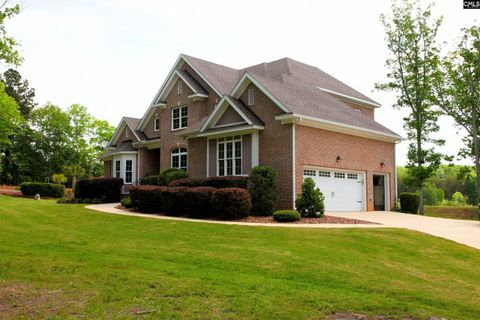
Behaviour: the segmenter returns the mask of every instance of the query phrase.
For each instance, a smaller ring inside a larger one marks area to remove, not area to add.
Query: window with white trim
[[[311,170],[305,169],[303,172],[304,176],[316,176],[316,172],[315,170]]]
[[[255,92],[253,88],[250,88],[248,91],[248,106],[252,106],[254,104],[255,96]]]
[[[133,161],[131,160],[126,160],[125,165],[125,183],[129,184],[132,183],[133,169]]]
[[[177,95],[178,95],[182,94],[183,86],[182,87],[182,83],[183,82],[179,81],[178,80],[176,88],[177,90]]]
[[[345,179],[345,173],[337,172],[334,173],[334,178],[338,178]]]
[[[183,169],[181,170],[187,171],[187,157],[188,157],[186,148],[176,148],[171,151],[171,167],[174,168]]]
[[[347,179],[357,180],[358,179],[358,175],[357,174],[349,173],[347,175]]]
[[[153,125],[154,127],[154,131],[156,131],[154,132],[159,131],[160,127],[160,120],[157,113],[156,112]]]
[[[119,160],[115,161],[115,176],[116,178],[120,178],[121,172],[121,162],[122,161]]]
[[[331,172],[327,171],[318,171],[319,177],[325,177],[330,178],[331,176]]]
[[[223,176],[242,175],[242,136],[235,136],[233,137],[219,138],[217,142],[217,170],[218,176]]]
[[[182,106],[184,107],[179,107],[172,109],[172,130],[182,129],[187,127],[188,117],[188,107],[186,106]]]
[[[129,132],[128,128],[125,128],[125,138],[129,138]]]

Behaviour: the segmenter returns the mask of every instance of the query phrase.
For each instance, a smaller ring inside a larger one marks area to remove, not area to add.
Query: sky
[[[376,110],[375,116],[377,121],[405,137],[402,119],[407,112],[394,109],[395,93],[374,91],[374,83],[386,81],[385,61],[388,55],[379,14],[390,12],[390,1],[369,0],[319,1],[296,0],[292,1],[233,1],[91,0],[10,0],[10,4],[19,2],[23,12],[7,23],[8,33],[21,43],[20,51],[25,60],[19,70],[36,91],[36,100],[41,105],[50,102],[63,108],[75,103],[85,105],[91,114],[116,126],[123,115],[141,118],[180,53],[186,54],[235,68],[239,68],[287,57],[318,67],[382,104],[382,108]],[[460,35],[460,29],[477,23],[476,18],[480,17],[480,10],[463,10],[463,0],[437,0],[433,15],[445,17],[439,36],[440,42],[447,41],[443,49],[448,50]],[[461,146],[462,132],[458,132],[450,118],[442,117],[439,121],[441,129],[437,136],[446,140],[446,146],[437,150],[455,156]],[[408,142],[404,141],[397,146],[397,164],[405,165]],[[470,164],[470,160],[456,160],[457,163]]]

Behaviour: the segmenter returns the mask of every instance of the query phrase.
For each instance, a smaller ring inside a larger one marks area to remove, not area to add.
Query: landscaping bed
[[[425,206],[425,215],[434,217],[454,219],[471,220],[479,220],[478,213],[478,208],[473,206],[460,206],[456,207],[452,206]]]

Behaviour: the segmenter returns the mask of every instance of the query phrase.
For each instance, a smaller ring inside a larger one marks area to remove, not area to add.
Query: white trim
[[[203,125],[199,131],[199,134],[203,132],[207,129],[213,127],[216,123],[221,117],[230,105],[249,125],[254,125],[251,121],[235,104],[229,97],[225,95],[216,106]]]
[[[194,94],[187,96],[187,98],[196,99],[204,99],[208,98],[208,95],[199,93],[194,93]]]
[[[137,148],[140,147],[147,147],[147,149],[155,149],[160,147],[160,145],[161,139],[159,138],[155,139],[149,140],[133,143],[132,144],[133,146]]]
[[[259,135],[258,131],[254,131],[256,132],[252,132],[251,137],[251,168],[252,168],[259,165]]]
[[[231,123],[220,125],[215,125],[211,128],[219,128],[231,126],[236,125],[244,124],[247,122],[243,121],[241,122],[237,122]]]
[[[211,137],[216,136],[220,136],[231,133],[240,134],[244,134],[248,133],[253,132],[256,130],[262,130],[265,128],[262,126],[242,126],[244,127],[239,127],[228,129],[225,130],[212,132],[202,133],[197,134],[196,137],[205,137],[209,136]]]
[[[188,148],[186,147],[179,146],[170,150],[170,158],[171,162],[170,163],[170,167],[173,168],[183,169],[181,166],[181,156],[184,155],[187,157],[187,161],[185,169],[185,172],[188,172]],[[173,167],[173,158],[174,156],[178,156],[179,157],[178,161],[179,163],[179,167]],[[179,152],[174,154],[173,153],[174,150],[179,150]],[[187,151],[183,151],[182,153],[181,149],[185,149]]]
[[[125,127],[128,127],[133,133],[135,137],[138,141],[142,141],[141,140],[138,136],[135,131],[135,129],[130,128],[124,118],[122,118],[110,140],[107,145],[108,146],[110,146],[114,144],[113,142],[116,142],[120,136],[121,133]],[[123,124],[123,128],[122,126]]]
[[[155,112],[155,117],[153,119],[153,131],[156,132],[160,131],[160,119],[157,112],[156,114]],[[158,127],[157,127],[156,123],[157,125],[157,119],[158,121]]]
[[[175,131],[187,128],[188,126],[188,105],[182,105],[184,106],[180,106],[173,108],[172,107],[170,111],[171,123],[171,131]],[[179,109],[179,119],[178,117],[179,122],[179,126],[178,128],[174,128],[173,122],[174,124],[174,119],[173,114],[174,110],[176,110]],[[185,108],[187,109],[187,117],[186,115],[187,121],[187,125],[183,127],[182,126],[182,118],[185,116],[182,116],[182,109]]]
[[[318,170],[322,170],[336,172],[352,173],[361,174],[363,175],[362,188],[362,211],[367,211],[368,207],[367,200],[367,172],[365,169],[364,171],[360,170],[341,169],[325,167],[318,166],[304,165],[302,169],[302,182],[303,180],[303,170],[305,169]],[[372,182],[372,189],[373,187],[373,180]]]
[[[292,186],[293,200],[292,198],[293,204],[291,208],[296,209],[296,181],[296,142],[295,144],[296,136],[295,123],[292,123]]]
[[[328,89],[317,86],[317,88],[321,90],[322,91],[329,93],[341,99],[342,100],[359,104],[369,107],[373,108],[377,108],[381,107],[381,105],[377,103],[371,102],[361,99],[357,98],[347,95]]]
[[[258,88],[270,99],[283,111],[288,113],[291,111],[288,108],[275,97],[262,85],[256,80],[247,72],[245,72],[241,79],[237,82],[236,86],[232,89],[231,96],[232,96],[237,99],[239,98],[245,89],[248,85],[248,84],[252,83]]]
[[[248,106],[253,106],[255,101],[255,92],[254,88],[249,88],[247,94],[247,102]]]
[[[374,171],[373,173],[372,171],[372,182],[373,200],[374,212],[375,210],[375,187],[373,184],[373,176],[383,176],[384,178],[384,211],[389,211],[391,210],[390,203],[390,174],[386,172],[378,172]]]
[[[275,119],[281,121],[282,124],[297,121],[298,124],[306,126],[311,127],[352,135],[369,138],[371,139],[389,142],[395,142],[403,140],[401,136],[379,132],[374,130],[349,125],[327,120],[317,118],[309,116],[305,116],[297,114],[286,114],[284,115],[280,115],[275,117]]]
[[[181,81],[177,81],[176,84],[176,91],[177,95],[181,95],[183,92],[183,83]],[[187,82],[183,79],[184,78],[179,75],[180,78],[185,82]],[[176,74],[179,74],[178,70],[177,72],[176,70]]]
[[[206,177],[208,177],[210,176],[209,172],[210,170],[209,166],[210,158],[210,151],[209,149],[210,139],[207,138],[206,141],[206,159]]]

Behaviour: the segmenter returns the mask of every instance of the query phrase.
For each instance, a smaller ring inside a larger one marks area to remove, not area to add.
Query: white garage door
[[[313,179],[318,187],[325,196],[325,211],[360,211],[364,210],[364,172],[348,172],[324,169],[304,169],[304,179],[309,177]]]

